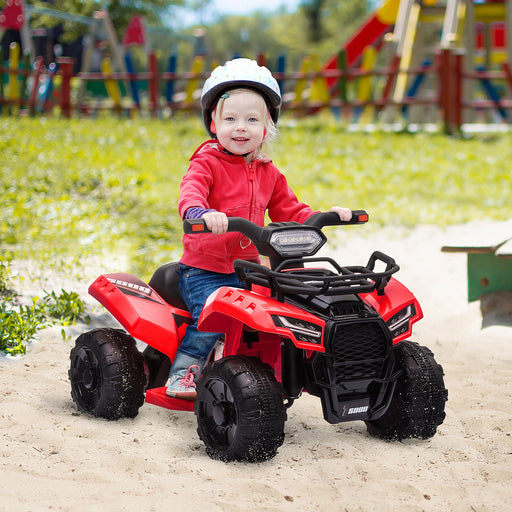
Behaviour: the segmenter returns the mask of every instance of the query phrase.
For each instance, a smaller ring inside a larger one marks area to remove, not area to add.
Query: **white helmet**
[[[226,62],[223,66],[219,66],[214,69],[209,77],[205,82],[202,90],[201,101],[204,123],[210,135],[213,135],[210,129],[212,117],[212,112],[222,94],[227,90],[239,87],[245,87],[253,89],[261,93],[267,105],[272,120],[277,124],[281,103],[281,95],[278,83],[267,68],[263,66],[259,66],[256,61],[244,58],[239,58]]]

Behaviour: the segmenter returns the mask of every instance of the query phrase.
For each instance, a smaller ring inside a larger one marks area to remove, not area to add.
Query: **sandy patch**
[[[193,413],[171,412],[145,403],[136,419],[108,422],[78,413],[71,399],[67,374],[72,341],[63,342],[59,326],[45,330],[23,358],[0,358],[0,472],[0,511],[44,511],[196,510],[202,506],[211,511],[257,510],[261,512],[308,511],[501,511],[507,510],[512,502],[512,327],[496,325],[482,329],[480,302],[466,303],[466,256],[440,252],[441,246],[479,230],[498,229],[498,223],[475,223],[443,229],[427,226],[395,233],[391,228],[377,233],[366,227],[351,227],[328,251],[344,264],[362,264],[375,248],[392,255],[402,267],[397,277],[417,295],[426,316],[417,325],[412,339],[430,348],[443,366],[449,395],[446,420],[431,440],[388,443],[369,437],[362,422],[330,425],[323,420],[320,402],[312,396],[303,396],[289,409],[285,442],[274,459],[261,464],[223,463],[209,459],[196,433]],[[73,338],[90,327],[81,324],[67,329],[67,334]],[[95,326],[109,321],[97,309],[91,316]]]

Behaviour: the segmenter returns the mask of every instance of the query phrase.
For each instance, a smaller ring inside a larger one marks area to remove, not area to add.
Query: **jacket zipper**
[[[249,184],[249,216],[248,220],[254,223],[254,180],[255,174],[253,162],[252,161],[250,165],[245,162],[248,170]],[[252,244],[251,240],[245,237],[247,241],[247,245],[244,244],[244,239],[240,240],[240,248],[245,249]]]
[[[254,211],[254,205],[253,207],[254,199],[254,182],[255,172],[252,163],[249,165],[244,159],[244,164],[246,167],[248,173],[249,185],[249,211],[248,220],[253,221]],[[240,248],[244,249],[248,247],[252,244],[252,240],[248,239],[248,245],[243,245],[243,239],[241,239],[238,244]],[[228,247],[227,254],[228,258],[230,258],[232,254],[232,249]]]
[[[254,211],[254,181],[255,173],[253,163],[252,161],[251,164],[245,164],[248,166],[249,176],[249,202],[250,200],[249,207],[249,219],[250,221],[254,221],[253,217]]]

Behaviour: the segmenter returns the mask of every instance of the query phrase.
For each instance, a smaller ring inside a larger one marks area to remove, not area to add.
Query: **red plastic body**
[[[317,344],[299,341],[290,329],[276,326],[271,315],[277,315],[295,318],[319,326],[323,330],[325,322],[316,316],[308,312],[289,304],[279,302],[273,298],[256,293],[251,291],[228,287],[222,287],[210,296],[204,307],[199,320],[198,328],[203,331],[224,332],[226,336],[225,355],[232,355],[239,352],[240,344],[240,335],[245,325],[247,329],[275,335],[279,338],[284,337],[289,337],[298,348],[324,352],[323,342]]]
[[[409,290],[401,283],[395,279],[391,278],[385,289],[385,294],[380,295],[375,291],[371,293],[359,295],[364,301],[375,309],[385,321],[389,320],[394,315],[409,305],[414,304],[416,313],[409,321],[408,330],[392,340],[395,344],[409,337],[412,332],[412,325],[423,317],[423,313],[420,304],[410,290]]]
[[[171,410],[186,411],[192,412],[194,407],[194,402],[181,399],[173,398],[166,395],[166,387],[162,387],[158,388],[150,389],[146,391],[145,401],[148,403]]]
[[[299,348],[306,350],[309,355],[314,351],[325,352],[323,341],[325,322],[320,318],[293,305],[280,302],[269,296],[269,289],[256,287],[251,291],[228,287],[222,287],[211,295],[204,306],[198,325],[200,330],[225,333],[224,355],[242,354],[254,356],[273,367],[277,379],[281,381],[281,338],[288,338]],[[178,347],[185,333],[187,325],[191,323],[191,315],[186,311],[169,305],[147,284],[132,275],[124,273],[100,275],[89,287],[89,293],[111,312],[130,335],[174,359]],[[423,317],[422,309],[412,293],[393,277],[386,287],[385,294],[379,296],[377,292],[361,294],[361,298],[378,312],[386,322],[409,304],[414,304],[416,315],[409,321],[408,330],[394,339],[394,344],[410,336],[413,324]],[[291,329],[276,325],[273,316],[292,318],[304,323],[316,325],[321,333],[318,343],[299,341]],[[146,402],[173,410],[193,411],[193,403],[166,396],[164,387],[146,391]],[[249,333],[258,332],[258,343],[245,342],[244,332]]]
[[[140,340],[167,355],[173,360],[180,342],[185,332],[187,323],[190,323],[191,316],[189,312],[170,306],[148,285],[133,275],[122,273],[101,275],[89,287],[89,294],[108,309],[127,331],[133,337]]]

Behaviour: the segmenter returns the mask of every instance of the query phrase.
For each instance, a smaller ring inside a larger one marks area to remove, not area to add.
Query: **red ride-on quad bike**
[[[330,258],[312,257],[326,241],[322,226],[365,223],[369,216],[363,211],[355,211],[350,222],[341,222],[335,213],[318,213],[303,223],[275,223],[262,228],[242,218],[229,218],[229,231],[237,231],[251,239],[261,255],[269,257],[270,267],[236,259],[235,268],[246,289],[222,287],[210,296],[201,314],[199,328],[206,331],[224,333],[223,350],[214,349],[197,384],[196,403],[169,397],[165,393],[169,368],[191,317],[178,293],[176,263],[167,264],[157,270],[148,284],[129,274],[119,273],[101,275],[89,288],[90,294],[106,307],[125,329],[101,328],[79,335],[70,356],[71,395],[80,410],[103,418],[135,417],[144,401],[173,410],[193,410],[197,418],[197,430],[209,456],[222,460],[264,461],[273,457],[283,442],[286,411],[303,391],[320,398],[325,420],[332,423],[363,419],[370,434],[383,439],[430,438],[443,421],[447,396],[442,369],[429,349],[407,340],[414,323],[423,317],[420,305],[412,293],[392,276],[400,269],[393,259],[380,252],[373,252],[366,266],[341,266]],[[203,220],[184,222],[185,232],[206,236]],[[136,338],[147,345],[142,354],[137,347]]]

